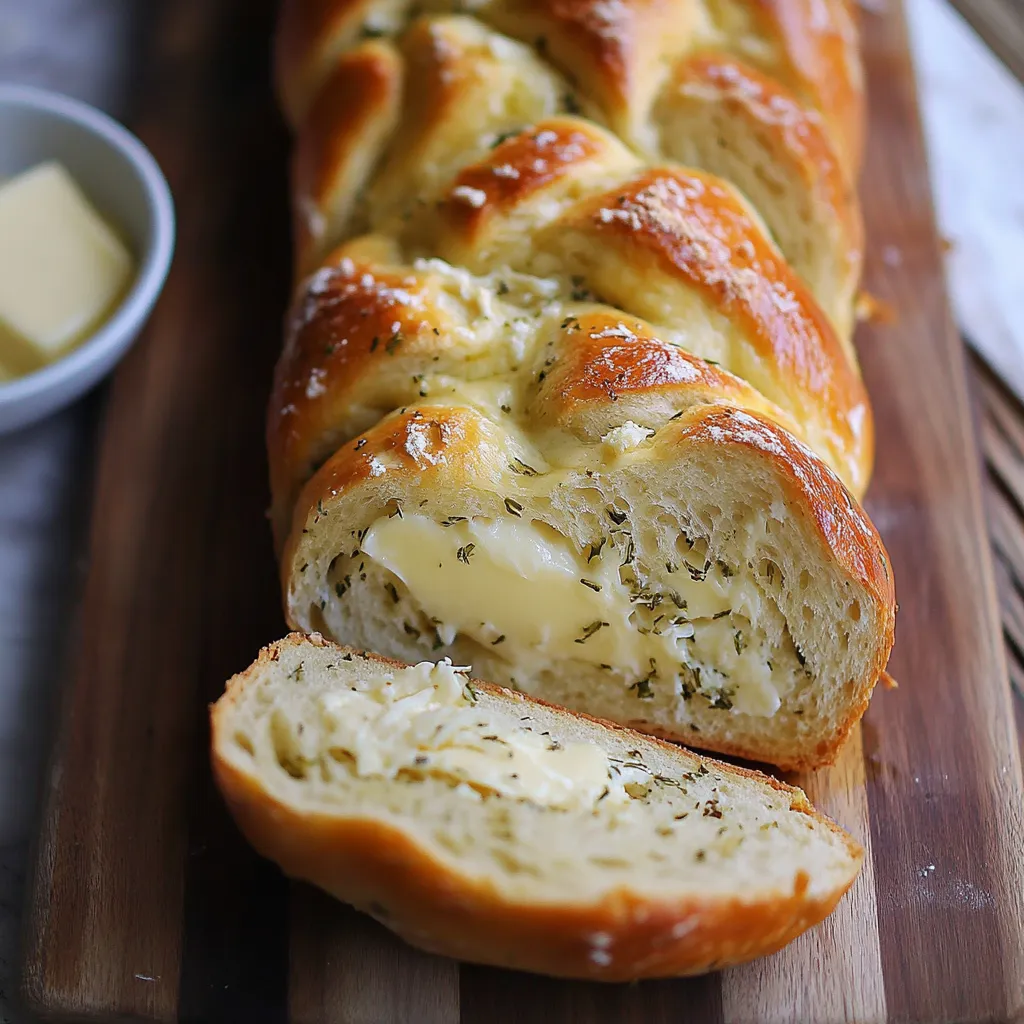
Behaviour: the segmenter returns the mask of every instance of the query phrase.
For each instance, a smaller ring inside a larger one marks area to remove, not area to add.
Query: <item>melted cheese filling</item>
[[[621,803],[629,800],[625,787],[634,779],[645,782],[645,777],[616,765],[614,771],[604,750],[592,743],[559,743],[532,730],[528,715],[513,729],[506,718],[494,716],[480,705],[465,672],[448,663],[424,663],[396,673],[382,686],[379,681],[357,684],[346,690],[326,692],[319,697],[320,735],[313,737],[305,730],[305,745],[294,722],[279,721],[278,730],[288,735],[300,758],[303,746],[315,744],[350,758],[357,776],[394,778],[401,772],[441,776],[476,793],[496,793],[559,808],[590,806],[598,799]],[[287,714],[281,707],[274,714]]]
[[[565,538],[544,524],[517,519],[465,519],[440,524],[425,515],[407,515],[376,520],[362,541],[362,552],[397,576],[423,610],[438,623],[439,636],[462,634],[519,663],[536,657],[578,660],[611,667],[637,678],[632,685],[641,698],[671,680],[681,698],[696,678],[703,693],[721,706],[754,715],[771,716],[782,700],[763,650],[730,621],[735,613],[755,622],[761,597],[754,584],[725,573],[719,566],[676,567],[668,594],[653,596],[624,579],[615,550],[609,544],[600,552],[575,550]],[[657,613],[649,612],[652,600],[657,601]]]

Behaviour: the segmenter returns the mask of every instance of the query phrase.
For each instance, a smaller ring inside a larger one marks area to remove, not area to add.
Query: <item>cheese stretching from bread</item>
[[[560,976],[612,980],[695,974],[772,952],[826,916],[857,875],[863,852],[851,838],[809,806],[803,793],[764,776],[696,756],[687,751],[475,681],[450,663],[407,666],[335,646],[320,638],[291,636],[265,650],[254,665],[232,680],[212,712],[213,767],[236,821],[256,847],[285,870],[368,912],[408,941],[432,952]]]
[[[861,102],[856,37],[848,0],[667,0],[482,0],[467,15],[435,5],[421,17],[401,3],[286,0],[277,43],[278,90],[296,131],[294,175],[298,281],[267,420],[273,515],[289,624],[408,661],[448,656],[498,683],[661,735],[791,768],[827,763],[864,710],[892,648],[894,585],[882,543],[856,501],[868,485],[873,449],[872,418],[850,338],[862,240],[852,184],[859,163]]]

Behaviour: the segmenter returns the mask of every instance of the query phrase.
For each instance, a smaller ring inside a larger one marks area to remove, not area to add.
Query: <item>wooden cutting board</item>
[[[288,144],[269,94],[267,70],[272,0],[166,0],[152,5],[149,60],[134,126],[162,162],[177,198],[181,226],[177,261],[147,335],[116,374],[101,450],[80,644],[68,677],[48,784],[25,945],[25,994],[31,1006],[51,1019],[177,1020],[215,1024],[417,1024],[771,1022],[993,1021],[1017,1017],[1024,1006],[1024,795],[980,501],[979,467],[962,350],[947,309],[901,5],[891,0],[863,14],[872,131],[863,188],[871,250],[866,286],[899,316],[895,325],[864,328],[857,338],[876,413],[879,458],[868,506],[892,554],[901,606],[891,670],[902,686],[879,694],[836,768],[795,780],[869,848],[864,873],[830,920],[771,959],[702,979],[624,986],[566,983],[446,961],[407,949],[376,924],[303,885],[289,883],[245,847],[225,814],[207,771],[206,706],[263,643],[283,633],[268,526],[262,423],[289,279],[285,172]]]

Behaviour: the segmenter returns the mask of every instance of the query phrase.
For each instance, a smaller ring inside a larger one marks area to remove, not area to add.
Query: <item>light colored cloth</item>
[[[963,335],[1024,402],[1024,89],[945,0],[907,0],[914,57],[917,70],[940,231],[952,245],[947,257],[947,276],[956,316]]]
[[[91,499],[92,451],[102,394],[94,394],[76,407],[25,431],[0,439],[0,1024],[27,1020],[16,1008],[18,941],[26,864],[41,780],[74,616],[74,602],[84,577],[84,536]],[[956,245],[951,255],[952,287],[962,325],[990,361],[1021,387],[1024,383],[1024,172],[1024,93],[941,0],[908,0],[916,44],[942,230]],[[132,20],[146,7],[131,0],[0,0],[0,79],[57,88],[119,113],[127,92],[124,58],[139,50],[128,45]]]

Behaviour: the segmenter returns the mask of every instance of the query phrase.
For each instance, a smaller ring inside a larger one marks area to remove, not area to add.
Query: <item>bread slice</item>
[[[471,408],[421,405],[386,419],[333,456],[303,490],[281,564],[290,626],[409,662],[448,656],[489,680],[555,703],[706,749],[793,768],[828,764],[865,708],[892,648],[895,601],[888,561],[878,535],[834,475],[787,432],[748,411],[699,404],[664,421],[651,405],[635,404],[635,420],[619,427],[603,418],[609,403],[591,402],[581,393],[562,393],[552,407],[534,403],[533,435],[550,423],[546,458],[526,433]]]
[[[702,758],[681,748],[469,678],[468,672],[445,663],[410,666],[333,645],[321,637],[293,634],[264,650],[252,666],[229,681],[226,693],[212,709],[212,767],[231,811],[253,845],[290,875],[307,880],[370,914],[415,946],[453,957],[558,976],[615,980],[695,974],[773,952],[825,917],[853,882],[863,857],[856,841],[811,808],[802,792],[757,773]]]

